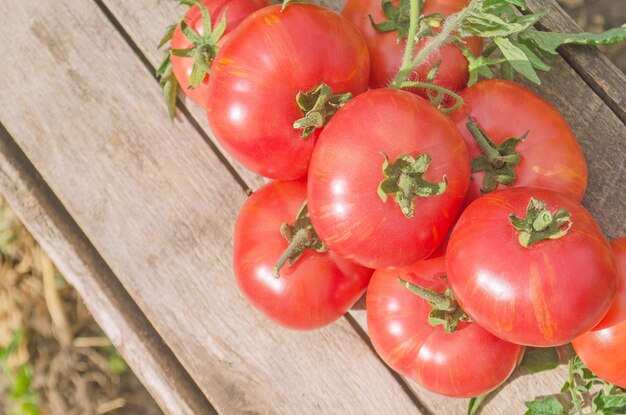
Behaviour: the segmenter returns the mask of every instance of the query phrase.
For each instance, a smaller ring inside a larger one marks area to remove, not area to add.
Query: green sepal
[[[283,0],[282,2],[282,6],[280,12],[282,13],[289,4],[294,2],[298,2],[300,0]]]
[[[339,109],[341,109],[352,97],[352,93],[334,94],[332,89],[327,84],[323,83],[317,87],[307,92],[299,92],[296,97],[296,101],[304,116],[293,123],[293,128],[302,130],[301,138],[304,139],[308,137],[318,128],[325,126]]]
[[[193,58],[192,72],[189,79],[187,88],[196,88],[202,83],[206,76],[211,70],[211,64],[218,51],[217,43],[223,35],[227,24],[226,17],[227,9],[222,14],[219,23],[213,27],[209,10],[201,1],[195,0],[195,4],[200,8],[203,22],[203,34],[201,35],[192,28],[183,20],[178,24],[183,35],[194,45],[190,48],[186,49],[172,49],[171,52],[173,56],[188,58]]]
[[[298,212],[295,220],[293,224],[283,223],[280,228],[281,235],[286,239],[289,244],[288,248],[282,254],[274,268],[274,276],[279,277],[280,270],[288,260],[290,266],[292,265],[302,256],[307,249],[311,249],[319,253],[327,252],[327,247],[319,237],[314,229],[309,216],[307,202],[305,201]]]
[[[516,179],[516,173],[515,168],[521,161],[521,157],[516,151],[516,146],[521,142],[525,140],[529,132],[528,131],[520,137],[510,137],[503,141],[500,145],[496,145],[474,119],[468,115],[467,128],[480,147],[483,155],[475,157],[471,163],[472,173],[479,172],[484,172],[485,174],[481,190],[482,193],[487,193],[496,190],[498,183],[506,185],[513,183]]]
[[[508,216],[511,223],[519,232],[519,243],[523,246],[527,248],[540,241],[548,239],[558,239],[563,237],[568,233],[572,226],[571,214],[567,209],[562,208],[553,213],[548,210],[546,202],[532,197],[527,207],[525,218],[518,218],[513,212]]]
[[[460,322],[472,322],[471,318],[463,311],[456,300],[452,290],[448,287],[443,294],[434,290],[422,287],[398,277],[397,281],[411,292],[428,302],[432,308],[429,313],[428,322],[433,328],[441,325],[445,332],[450,333],[454,333],[457,329]]]
[[[406,39],[408,35],[410,20],[410,0],[400,0],[399,6],[395,7],[390,0],[382,0],[381,6],[384,14],[387,19],[376,24],[371,15],[368,16],[373,27],[380,32],[390,32],[397,31],[397,39]],[[423,4],[423,0],[419,0],[420,2],[419,10],[421,10]]]
[[[163,97],[168,111],[169,118],[173,121],[176,111],[176,101],[179,88],[179,84],[173,73],[169,47],[165,52],[164,58],[161,64],[157,70],[156,75],[159,79],[159,84],[161,88]]]
[[[387,202],[387,196],[392,195],[394,199],[399,205],[403,213],[407,217],[413,217],[415,212],[414,203],[414,197],[427,197],[440,195],[444,193],[447,188],[447,180],[444,175],[443,182],[439,183],[426,181],[423,176],[432,161],[430,156],[426,154],[422,154],[415,158],[409,155],[401,155],[392,164],[386,154],[382,153],[384,157],[382,168],[385,178],[378,184],[377,193],[383,202]]]

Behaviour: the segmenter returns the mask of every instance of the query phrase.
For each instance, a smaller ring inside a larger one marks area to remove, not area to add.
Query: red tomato
[[[609,312],[599,325],[590,331],[573,340],[572,344],[576,352],[588,368],[598,376],[607,381],[626,389],[626,251],[626,237],[611,242],[616,261],[620,287],[619,292]]]
[[[500,176],[502,182],[509,182],[503,178],[515,172],[508,186],[533,187],[544,187],[558,191],[577,201],[582,200],[587,184],[587,167],[581,147],[564,117],[545,100],[524,87],[512,82],[500,80],[487,80],[478,83],[460,93],[464,101],[464,105],[454,112],[451,116],[465,140],[472,159],[485,155],[467,128],[468,115],[472,117],[497,147],[511,137],[521,138],[528,131],[524,141],[518,143],[514,150],[520,157],[518,163],[502,163],[498,157],[512,153],[503,147],[500,154],[494,153],[488,167],[493,172],[490,176]],[[484,171],[473,172],[468,198],[468,203],[480,196],[482,187],[489,187]],[[498,189],[504,189],[508,185],[494,182]],[[475,160],[473,166],[477,165]]]
[[[226,27],[224,37],[237,26],[244,19],[253,12],[271,4],[271,0],[203,0],[202,2],[209,11],[213,26],[217,25],[221,20],[223,13],[226,13]],[[188,87],[193,65],[193,57],[180,57],[171,55],[172,70],[182,89],[191,100],[206,109],[207,104],[208,80],[208,74],[197,88]],[[204,34],[203,21],[199,5],[194,5],[185,14],[183,21],[201,36]],[[179,24],[172,35],[171,44],[171,49],[188,49],[195,46],[182,32]]]
[[[470,171],[467,149],[453,123],[443,114],[422,98],[405,91],[385,89],[369,91],[355,98],[339,111],[325,128],[314,150],[309,171],[308,202],[312,221],[319,235],[332,251],[365,266],[376,268],[409,265],[430,255],[445,239],[455,220],[465,197]],[[440,184],[447,179],[447,187],[443,194],[411,198],[414,208],[414,216],[408,218],[391,194],[385,203],[376,191],[382,181],[386,181],[382,168],[386,155],[393,161],[407,154],[417,159],[425,155],[432,160],[423,176],[427,182]]]
[[[302,137],[303,131],[294,128],[293,123],[305,115],[295,100],[298,92],[307,92],[325,83],[337,94],[349,92],[356,95],[366,90],[369,76],[369,58],[365,41],[347,20],[334,11],[310,4],[291,4],[281,14],[279,5],[269,7],[253,14],[227,40],[215,59],[209,85],[208,118],[216,137],[231,154],[248,169],[267,177],[284,180],[299,178],[306,174],[312,150],[320,131],[318,127],[307,139]]]
[[[490,193],[474,201],[462,214],[450,237],[447,253],[447,270],[450,284],[460,305],[475,321],[498,337],[515,343],[532,346],[555,346],[565,344],[596,325],[607,312],[615,294],[617,281],[612,252],[597,223],[583,206],[555,191],[539,188],[511,188],[506,190]],[[553,239],[532,240],[543,233],[554,233]],[[546,203],[536,203],[534,209],[527,209],[531,197]],[[513,226],[512,221],[523,227],[527,229],[521,232]],[[571,214],[568,220],[563,208]],[[509,219],[512,213],[519,219]],[[527,242],[527,248],[521,242]]]
[[[379,88],[388,86],[399,71],[407,40],[398,41],[398,32],[381,32],[374,28],[368,16],[371,16],[375,23],[379,23],[386,20],[381,4],[381,0],[347,0],[343,13],[364,36],[366,40],[371,59],[370,88]],[[430,71],[437,62],[441,61],[434,84],[456,91],[463,89],[467,84],[469,75],[468,68],[469,63],[459,48],[453,44],[449,44],[442,47],[417,68],[410,80],[425,82]],[[468,4],[468,0],[427,0],[421,12],[422,15],[437,13],[449,15],[459,11]],[[482,39],[474,37],[467,39],[467,46],[475,56],[482,52]],[[415,55],[424,47],[427,37],[416,43]],[[392,0],[392,4],[397,7],[400,1]]]
[[[354,264],[329,251],[321,253],[308,248],[292,265],[287,264],[282,267],[279,278],[274,275],[273,268],[289,244],[281,232],[281,224],[286,223],[292,224],[306,197],[306,180],[289,182],[274,182],[267,184],[251,195],[241,209],[236,222],[234,244],[234,272],[238,286],[248,301],[270,319],[283,326],[294,329],[314,329],[331,323],[343,315],[363,294],[373,271]]]
[[[614,301],[609,311],[603,319],[593,330],[598,330],[612,326],[626,319],[626,237],[611,241],[611,245],[614,255],[616,264],[618,279],[618,292]]]
[[[429,317],[432,307],[428,302],[410,291],[397,281],[398,277],[416,285],[442,293],[449,287],[445,277],[445,256],[419,262],[411,266],[394,270],[376,270],[367,289],[367,314],[369,335],[376,351],[389,366],[400,373],[413,379],[425,388],[444,395],[456,397],[473,397],[485,394],[502,384],[516,367],[522,355],[524,348],[496,337],[475,323],[461,322],[453,333],[445,332],[443,326],[430,326]]]

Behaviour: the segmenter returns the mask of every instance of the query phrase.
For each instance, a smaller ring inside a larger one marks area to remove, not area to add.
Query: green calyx
[[[409,155],[401,155],[391,164],[387,155],[383,153],[385,159],[382,166],[382,170],[385,177],[380,183],[377,190],[379,196],[383,202],[387,202],[388,196],[392,195],[394,199],[400,206],[403,214],[407,217],[413,217],[415,213],[414,200],[415,197],[429,197],[443,194],[447,188],[447,180],[444,175],[443,182],[439,183],[429,182],[423,179],[423,175],[427,170],[432,160],[430,156],[426,154],[419,155],[416,159]]]
[[[441,325],[446,333],[452,333],[456,331],[460,322],[472,322],[471,318],[466,314],[458,304],[451,289],[447,288],[443,294],[436,291],[422,287],[402,279],[398,276],[397,281],[414,294],[424,299],[431,305],[432,309],[429,314],[429,324],[434,327]]]
[[[511,223],[519,232],[519,243],[523,246],[527,248],[540,241],[548,239],[558,239],[565,236],[572,227],[571,213],[567,209],[562,208],[553,213],[548,210],[546,202],[532,197],[527,208],[525,218],[519,218],[513,213],[508,216]]]
[[[406,39],[409,34],[411,15],[411,9],[410,0],[401,0],[399,6],[395,7],[390,0],[382,0],[381,6],[384,14],[387,19],[376,24],[371,15],[368,16],[373,27],[380,32],[390,32],[397,31],[397,39]],[[418,3],[417,29],[416,37],[419,39],[425,36],[431,36],[435,33],[431,30],[436,27],[440,27],[446,16],[439,14],[435,14],[424,16],[418,15],[423,6],[424,0],[419,0]]]
[[[322,253],[327,251],[327,247],[320,239],[312,225],[308,212],[307,202],[304,202],[297,215],[294,224],[283,223],[280,229],[281,235],[290,243],[279,259],[273,270],[276,277],[280,277],[280,271],[287,261],[292,265],[300,258],[307,249],[312,249],[317,252]]]
[[[468,115],[467,128],[482,150],[483,155],[477,157],[472,160],[472,172],[485,172],[485,175],[481,191],[484,193],[493,192],[497,187],[498,183],[506,185],[513,183],[516,179],[515,167],[521,162],[521,157],[516,151],[516,146],[526,138],[529,132],[528,131],[520,137],[511,137],[506,139],[500,145],[496,145],[472,117]]]
[[[337,111],[341,108],[353,97],[351,93],[338,94],[334,94],[332,89],[324,82],[317,87],[307,92],[299,92],[296,97],[296,101],[304,116],[294,122],[293,128],[302,130],[301,137],[304,139],[311,135],[317,128],[320,128],[327,124]]]
[[[195,3],[200,9],[203,21],[203,35],[201,35],[186,24],[183,19],[180,23],[180,28],[185,37],[194,44],[192,47],[187,49],[171,49],[172,56],[193,58],[193,64],[188,87],[195,88],[199,86],[210,71],[212,62],[216,55],[218,50],[217,43],[224,33],[226,26],[226,10],[222,15],[218,24],[213,29],[209,11],[200,0],[196,0]]]

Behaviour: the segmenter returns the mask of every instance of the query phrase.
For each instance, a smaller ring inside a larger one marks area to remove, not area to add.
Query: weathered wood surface
[[[243,411],[278,412],[371,412],[402,413],[416,410],[415,396],[406,395],[400,382],[384,369],[346,319],[319,333],[289,333],[260,319],[237,295],[230,273],[231,228],[236,212],[244,197],[244,187],[256,188],[263,180],[239,168],[221,165],[230,157],[212,152],[220,147],[211,141],[203,111],[192,106],[173,125],[168,122],[151,72],[162,56],[155,48],[163,28],[180,14],[170,2],[154,0],[98,0],[94,3],[64,0],[44,9],[11,1],[0,4],[0,42],[12,45],[13,50],[25,50],[50,72],[41,79],[29,77],[30,73],[14,70],[0,80],[0,101],[0,118],[149,319],[217,409],[226,413]],[[586,202],[611,237],[625,232],[624,168],[625,132],[623,124],[564,60],[558,58],[554,71],[543,77],[542,94],[564,112],[588,153],[592,180]],[[548,373],[538,376],[518,378],[489,404],[483,414],[523,413],[523,400],[558,388],[562,382],[562,374]],[[408,381],[408,386],[431,413],[462,414],[467,401],[441,398]],[[364,326],[364,311],[354,310],[351,315]],[[242,179],[239,184],[228,175],[234,169]],[[602,177],[612,178],[606,188],[599,185]]]
[[[599,151],[595,137],[600,136],[618,148],[624,148],[624,143],[620,143],[626,134],[619,120],[603,104],[602,99],[592,92],[589,88],[563,59],[558,58],[552,61],[553,69],[551,73],[541,75],[544,85],[541,89],[541,93],[564,113],[585,148],[586,153]],[[626,216],[621,209],[621,218],[618,211],[607,207],[616,204],[626,208],[626,202],[622,196],[626,190],[624,176],[624,163],[618,155],[608,148],[602,153],[611,156],[610,160],[602,160],[598,156],[590,158],[591,188],[585,202],[590,209],[601,216],[600,220],[606,232],[611,236],[623,234],[626,230]],[[153,46],[160,36],[159,30],[155,29],[155,19],[159,22],[159,28],[164,26],[179,14],[174,5],[161,3],[157,5],[154,0],[140,0],[136,2],[125,2],[118,0],[102,0],[154,67],[162,56]],[[527,376],[515,379],[505,392],[498,395],[490,404],[485,413],[506,413],[511,410],[511,393],[515,396],[514,404],[519,412],[523,411],[522,401],[541,394],[548,390],[559,390],[564,378],[562,371],[535,375],[531,381]],[[467,401],[445,399],[424,390],[412,381],[407,381],[408,385],[431,410],[438,413],[461,413]],[[611,166],[616,166],[615,181],[609,187],[615,191],[608,191],[599,185],[599,177],[606,177],[606,173],[602,171],[606,163]],[[196,107],[191,107],[191,113],[199,124],[208,132],[205,113]],[[365,312],[352,310],[352,315],[365,327]],[[552,3],[544,1],[533,4],[537,8],[544,6],[554,7]],[[594,125],[593,120],[603,119],[603,126]],[[610,63],[600,62],[609,69],[614,68]],[[249,186],[253,188],[259,182],[249,182]],[[587,108],[581,115],[581,108]],[[567,93],[562,93],[565,87]]]
[[[81,297],[87,299],[86,305],[99,324],[107,329],[108,336],[135,371],[139,378],[167,413],[184,415],[216,413],[193,381],[126,292],[108,266],[102,259],[82,232],[4,128],[0,124],[0,190],[27,228],[50,256],[64,276],[77,290]]]
[[[135,301],[219,413],[304,413],[359,412],[416,413],[416,404],[345,319],[318,332],[296,333],[278,328],[253,311],[240,296],[231,276],[232,226],[239,206],[244,202],[245,193],[188,121],[173,124],[161,116],[161,98],[152,76],[93,2],[77,0],[50,1],[45,7],[29,2],[11,0],[0,3],[0,43],[28,52],[28,60],[45,69],[32,76],[30,71],[17,70],[25,56],[16,53],[5,57],[12,70],[0,79],[0,121],[26,154]]]

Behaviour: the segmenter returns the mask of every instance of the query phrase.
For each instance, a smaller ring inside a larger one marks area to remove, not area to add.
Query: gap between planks
[[[161,409],[168,413],[184,415],[201,414],[213,415],[217,413],[204,395],[122,286],[113,272],[96,250],[83,232],[2,124],[0,122],[0,189],[13,209],[32,235],[51,257],[63,275],[77,290],[90,312],[142,382],[155,398]]]

